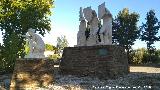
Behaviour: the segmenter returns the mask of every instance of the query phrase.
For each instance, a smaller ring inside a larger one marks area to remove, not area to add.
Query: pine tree
[[[149,10],[151,11],[147,12],[146,18],[144,19],[146,19],[146,23],[141,26],[142,35],[141,36],[141,40],[146,42],[147,44],[147,48],[149,55],[150,59],[149,57],[149,61],[151,61],[151,55],[154,54],[154,49],[155,51],[154,46],[151,45],[155,44],[153,43],[160,40],[160,37],[158,36],[157,36],[159,28],[160,28],[160,26],[157,18],[156,18],[154,10]]]

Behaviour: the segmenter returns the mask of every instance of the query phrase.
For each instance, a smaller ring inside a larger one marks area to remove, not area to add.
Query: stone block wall
[[[129,71],[128,61],[127,56],[125,52],[125,49],[122,47],[114,45],[100,45],[98,46],[90,46],[72,47],[68,47],[64,49],[61,62],[60,65],[60,69],[63,74],[71,74],[81,76],[96,76],[100,78],[115,78],[123,75],[128,73]]]
[[[53,80],[54,74],[54,62],[50,60],[40,59],[17,59],[15,65],[12,77],[10,88],[10,90],[36,90],[37,87],[41,87],[46,86],[53,83],[54,79]]]

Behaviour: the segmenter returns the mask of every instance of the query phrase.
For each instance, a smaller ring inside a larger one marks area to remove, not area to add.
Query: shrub
[[[57,54],[52,54],[54,55],[49,55],[49,57],[47,58],[51,59],[56,60],[60,58],[62,58]]]
[[[151,62],[149,58],[150,58],[149,54],[147,50],[148,49],[142,48],[141,49],[133,50],[130,55],[131,57],[130,61],[132,65],[133,64],[138,64],[151,63],[160,63],[160,50],[155,50],[153,55],[152,53],[151,56]]]
[[[142,64],[145,53],[146,55],[146,50],[144,48],[140,48],[142,49],[133,50],[131,54],[131,63],[136,64]]]

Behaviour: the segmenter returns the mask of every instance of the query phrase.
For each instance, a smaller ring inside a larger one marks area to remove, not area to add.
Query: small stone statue
[[[29,42],[29,46],[30,50],[29,54],[24,57],[27,58],[45,58],[44,54],[45,48],[45,44],[41,37],[39,35],[35,34],[35,29],[30,28],[29,30],[28,28],[28,31],[26,35],[22,35],[22,37],[26,37],[26,38]]]
[[[104,45],[112,45],[112,16],[110,12],[106,7],[105,9],[105,3],[102,3],[102,4],[98,6],[98,15],[99,19],[103,19],[103,24],[100,30],[99,35],[100,33],[101,43],[99,44]]]

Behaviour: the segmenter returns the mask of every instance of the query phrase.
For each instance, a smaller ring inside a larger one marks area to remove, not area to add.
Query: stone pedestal
[[[38,87],[48,86],[49,84],[53,84],[54,70],[54,62],[50,60],[40,59],[17,59],[15,63],[15,65],[12,77],[10,88],[10,90],[36,90],[37,86]]]
[[[122,47],[114,45],[101,45],[97,46],[89,46],[73,47],[69,47],[65,48],[63,54],[62,59],[60,65],[60,69],[63,74],[71,74],[81,76],[96,76],[100,78],[115,78],[123,75],[128,73],[129,71],[128,61],[127,56],[125,52],[125,49]]]

